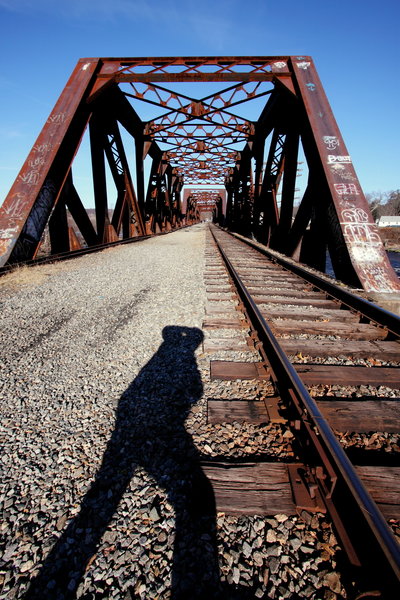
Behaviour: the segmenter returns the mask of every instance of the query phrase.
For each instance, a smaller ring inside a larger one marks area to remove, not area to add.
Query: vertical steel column
[[[346,256],[338,261],[342,266],[342,272],[337,275],[344,281],[351,279],[354,271],[366,292],[389,292],[400,291],[400,284],[389,262],[382,242],[355,172],[351,159],[337,125],[311,58],[307,57],[291,57],[291,62],[294,81],[301,97],[326,180],[328,191],[338,220],[331,225],[332,231],[340,227],[345,243],[344,252],[348,252],[352,266],[346,273]],[[337,255],[341,249],[332,247]]]
[[[94,190],[96,217],[96,224],[99,243],[103,243],[105,240],[106,227],[110,224],[108,210],[107,187],[105,165],[104,148],[104,139],[105,135],[101,120],[97,117],[92,117],[89,128],[90,132],[90,140],[92,164],[93,184]]]

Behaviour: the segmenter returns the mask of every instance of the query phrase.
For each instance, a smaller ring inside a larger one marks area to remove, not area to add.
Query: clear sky
[[[289,0],[285,2],[262,0],[0,0],[0,204],[6,195],[75,65],[80,57],[189,56],[312,55],[365,193],[400,189],[400,41],[400,0]]]

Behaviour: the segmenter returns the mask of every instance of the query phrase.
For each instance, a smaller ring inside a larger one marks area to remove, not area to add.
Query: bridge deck
[[[212,457],[232,455],[249,461],[261,444],[271,459],[294,460],[289,437],[283,436],[279,423],[207,424],[207,398],[253,400],[256,388],[254,380],[224,381],[210,378],[210,347],[214,344],[212,358],[253,363],[258,356],[246,343],[246,329],[212,329],[221,309],[235,321],[240,318],[233,301],[227,303],[223,292],[208,295],[206,330],[209,346],[202,344],[206,304],[206,285],[225,283],[220,266],[210,267],[204,277],[207,252],[205,226],[199,225],[132,245],[120,246],[62,263],[20,269],[0,279],[1,325],[1,386],[4,492],[0,498],[4,511],[2,530],[5,541],[4,561],[9,569],[3,581],[3,593],[18,593],[22,598],[31,579],[40,593],[26,597],[57,597],[50,591],[55,584],[76,593],[77,598],[96,593],[108,598],[169,598],[172,576],[184,586],[193,562],[198,573],[211,575],[216,568],[212,547],[217,532],[221,572],[229,585],[250,581],[254,591],[272,589],[267,577],[294,577],[293,564],[300,574],[293,584],[295,592],[308,585],[315,589],[327,584],[315,575],[321,561],[329,565],[330,575],[341,586],[334,571],[335,545],[329,524],[316,538],[320,515],[312,516],[312,532],[295,516],[228,516],[216,511],[208,484],[200,467]],[[260,376],[256,393],[271,394],[271,383]],[[188,480],[205,503],[193,506],[195,493],[188,491]],[[303,562],[313,565],[305,581]],[[282,489],[289,496],[286,479]]]
[[[75,535],[77,545],[87,543],[86,552],[97,555],[82,585],[90,587],[96,579],[110,589],[117,568],[121,570],[120,581],[132,580],[132,566],[144,549],[158,544],[163,559],[158,563],[165,586],[169,586],[174,510],[165,488],[173,495],[168,480],[183,479],[179,455],[195,451],[183,426],[186,405],[176,415],[160,408],[161,398],[181,392],[182,383],[177,379],[189,360],[190,380],[184,384],[193,391],[184,400],[198,401],[201,394],[200,376],[195,366],[193,351],[201,340],[199,328],[204,314],[203,275],[205,239],[203,225],[192,229],[56,264],[20,270],[0,280],[1,316],[1,399],[4,448],[3,465],[5,484],[3,533],[8,541],[7,555],[21,574],[20,589],[60,535],[62,544],[73,534],[66,528],[72,517],[77,519],[84,531]],[[104,511],[102,538],[97,554],[96,545],[101,540],[91,537],[91,524],[79,515],[83,500],[95,481],[102,486],[109,476],[110,480],[98,511]],[[126,403],[135,402],[138,408],[132,427],[141,432],[137,439],[120,418],[124,393]],[[191,351],[181,364],[172,341],[181,331],[189,333]],[[172,462],[165,467],[156,460],[163,452]],[[161,434],[162,430],[172,428],[172,438]],[[146,568],[141,559],[136,577]],[[163,341],[164,330],[164,353],[156,354]],[[174,370],[161,371],[167,362]],[[131,553],[125,557],[121,556],[122,547]],[[121,477],[121,463],[128,471]],[[157,483],[162,472],[167,480]],[[125,454],[122,460],[119,453],[124,446]],[[101,464],[106,473],[98,474]]]

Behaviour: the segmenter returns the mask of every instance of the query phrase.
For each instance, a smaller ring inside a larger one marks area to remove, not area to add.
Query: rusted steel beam
[[[68,82],[36,141],[0,210],[0,267],[7,262],[16,262],[33,258],[35,255],[46,224],[67,174],[90,114],[85,104],[85,99],[99,65],[99,59],[79,60]]]
[[[67,207],[79,230],[84,240],[88,246],[93,246],[97,244],[97,234],[89,217],[84,207],[77,191],[74,187],[71,170],[63,187],[63,194],[65,194],[66,203]]]
[[[299,132],[292,129],[286,134],[283,151],[285,167],[283,175],[279,226],[274,233],[274,238],[279,238],[276,245],[279,249],[284,250],[285,246],[292,223],[294,200],[296,179],[299,143]]]
[[[137,198],[140,213],[144,219],[145,195],[144,166],[144,138],[142,131],[135,139],[135,158],[136,176]]]
[[[116,74],[112,79],[118,83],[135,81],[140,82],[191,82],[229,82],[266,81],[271,81],[276,77],[271,73],[216,73],[212,74],[206,73],[185,73],[179,74],[173,73],[163,74],[165,73],[145,74],[136,74],[125,73],[121,74]]]
[[[388,261],[387,255],[362,190],[349,155],[311,58],[307,57],[291,57],[294,83],[298,88],[321,162],[337,218],[337,225],[341,230],[352,265],[363,288],[370,292],[391,292],[400,291],[400,284]]]
[[[51,215],[49,222],[49,230],[51,249],[52,253],[56,254],[70,251],[70,238],[67,214],[65,200],[62,193]]]

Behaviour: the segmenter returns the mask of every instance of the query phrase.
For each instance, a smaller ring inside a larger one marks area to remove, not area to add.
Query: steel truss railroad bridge
[[[212,210],[214,221],[324,272],[327,250],[338,279],[373,294],[378,293],[394,298],[399,296],[400,284],[387,259],[385,250],[370,212],[352,163],[311,58],[306,56],[278,57],[80,58],[0,210],[0,266],[36,259],[45,231],[48,231],[52,255],[162,232],[197,222],[205,211]],[[73,172],[82,140],[89,140],[88,160],[91,164],[95,220],[90,218],[74,182]],[[110,181],[113,186],[115,208],[109,211]],[[301,197],[297,198],[300,164],[303,172]],[[192,187],[192,194],[183,194],[183,185]],[[257,120],[248,116],[260,113]]]

